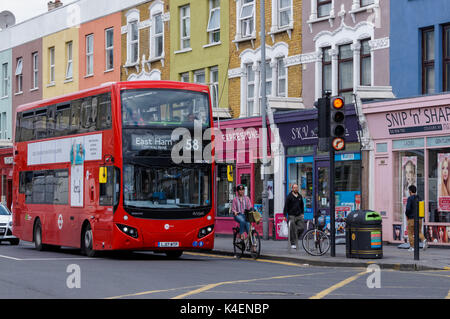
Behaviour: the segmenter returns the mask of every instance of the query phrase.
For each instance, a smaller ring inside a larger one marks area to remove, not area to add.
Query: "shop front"
[[[232,234],[232,228],[237,224],[234,220],[231,210],[231,203],[236,195],[235,188],[237,184],[243,184],[245,188],[245,194],[250,198],[254,208],[262,213],[262,194],[263,190],[262,169],[262,138],[263,134],[261,117],[254,117],[252,118],[225,120],[215,123],[215,128],[220,129],[220,133],[215,135],[216,184],[216,233],[221,234]],[[269,203],[269,236],[272,236],[273,222],[274,193],[273,188],[274,179],[272,174],[268,174],[268,183],[267,183]],[[269,141],[267,144],[267,152],[269,160],[271,159],[270,146]],[[257,227],[258,232],[262,235],[262,221]],[[268,137],[268,142],[270,139],[270,134],[266,133]]]
[[[13,170],[13,149],[10,147],[6,148],[0,148],[0,163],[1,181],[0,185],[1,189],[1,202],[9,208],[7,209],[11,209],[12,199],[12,188],[13,182],[12,184]]]
[[[327,223],[329,223],[330,209],[329,179],[330,169],[330,153],[321,151],[317,148],[318,140],[316,132],[317,126],[317,110],[311,110],[277,113],[275,115],[275,122],[279,130],[280,137],[284,147],[284,161],[279,161],[284,164],[283,170],[286,176],[284,188],[285,192],[282,196],[286,196],[291,190],[293,184],[297,184],[304,199],[305,209],[304,220],[312,220],[317,211],[327,215]],[[353,105],[347,105],[346,110],[346,134],[345,138],[346,144],[345,151],[335,152],[335,196],[336,224],[337,236],[344,236],[344,219],[350,211],[361,208],[361,156],[357,133],[359,127],[357,117],[354,111]]]
[[[406,99],[399,99],[376,103],[368,103],[363,106],[363,111],[368,123],[370,134],[374,143],[373,168],[374,183],[371,195],[374,199],[375,209],[385,216],[383,231],[383,240],[395,243],[402,243],[407,240],[405,209],[409,185],[416,185],[419,197],[425,202],[424,234],[431,245],[450,245],[450,185],[449,178],[450,156],[450,93]]]

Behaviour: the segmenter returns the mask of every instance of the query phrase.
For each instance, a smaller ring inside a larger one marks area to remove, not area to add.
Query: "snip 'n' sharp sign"
[[[435,107],[415,109],[385,113],[385,121],[390,135],[414,133],[416,132],[439,131],[450,129],[450,106],[442,106],[440,107]]]

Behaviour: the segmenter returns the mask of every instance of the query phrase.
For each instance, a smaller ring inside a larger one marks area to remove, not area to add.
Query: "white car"
[[[0,204],[0,242],[5,241],[9,241],[11,245],[18,245],[20,240],[12,234],[12,224],[13,226],[12,216],[11,212],[2,204]]]

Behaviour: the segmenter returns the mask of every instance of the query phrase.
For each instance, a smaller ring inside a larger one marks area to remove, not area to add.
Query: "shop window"
[[[428,165],[428,222],[450,222],[450,183],[449,179],[450,165],[450,148],[444,148],[442,149],[429,150]]]
[[[417,193],[422,201],[424,200],[425,190],[424,161],[424,150],[411,150],[409,151],[394,152],[394,163],[395,167],[394,174],[394,222],[403,222],[405,218],[405,211],[407,199],[409,196],[408,187],[414,184],[417,188]]]
[[[264,187],[263,186],[263,182],[261,172],[262,167],[262,163],[259,162],[254,165],[254,206],[258,211],[262,212],[262,195]],[[274,175],[270,173],[267,177],[267,187],[269,203],[269,217],[273,219],[274,209]]]
[[[361,176],[361,163],[358,159],[358,161],[340,161],[335,163],[335,192],[359,192],[361,188],[360,186]]]
[[[222,217],[233,217],[232,213],[230,212],[231,204],[235,194],[234,189],[236,183],[235,164],[221,164],[223,163],[217,165],[217,216]],[[228,176],[232,177],[232,181],[229,181]]]

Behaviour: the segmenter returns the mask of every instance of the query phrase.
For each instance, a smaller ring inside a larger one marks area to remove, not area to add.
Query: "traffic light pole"
[[[336,256],[335,233],[336,235],[335,226],[335,151],[331,144],[330,147],[330,170],[329,174],[330,190],[329,196],[330,196],[330,241],[331,248],[330,250],[331,258]],[[330,143],[332,143],[332,139],[330,139]]]

